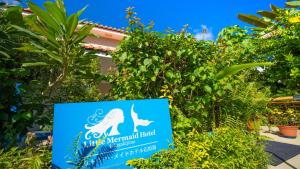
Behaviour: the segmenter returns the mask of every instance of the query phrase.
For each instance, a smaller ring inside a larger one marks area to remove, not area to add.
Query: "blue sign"
[[[168,149],[173,142],[169,108],[167,99],[149,99],[147,100],[108,101],[104,102],[74,103],[55,104],[54,113],[53,148],[52,161],[54,168],[78,168],[78,166],[85,168],[92,168],[107,169],[112,168],[116,169],[131,168],[125,165],[127,160],[138,158],[148,158],[155,153],[163,149]]]

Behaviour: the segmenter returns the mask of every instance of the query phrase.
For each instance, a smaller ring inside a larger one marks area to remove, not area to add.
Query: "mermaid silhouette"
[[[88,126],[88,124],[85,124],[85,129],[89,130],[85,133],[85,138],[88,140],[92,138],[88,135],[92,133],[94,138],[98,138],[104,135],[104,136],[113,136],[118,135],[120,134],[118,130],[118,128],[119,124],[124,123],[124,117],[123,110],[118,108],[116,108],[111,110],[105,116],[102,121],[101,121],[97,124],[93,126]],[[107,135],[107,131],[110,127],[111,129],[111,130],[109,134]]]
[[[140,119],[139,120],[138,115],[134,110],[134,103],[131,108],[131,115],[134,125],[134,132],[138,132],[137,127],[140,126],[146,126],[150,125],[153,121],[146,120]]]

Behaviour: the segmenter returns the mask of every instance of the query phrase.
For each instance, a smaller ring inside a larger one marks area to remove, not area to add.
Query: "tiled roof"
[[[25,12],[32,13],[32,11],[28,8],[23,8],[24,13]]]
[[[93,44],[84,43],[84,44],[81,45],[86,49],[93,50],[95,50],[105,52],[110,52],[115,50],[115,49],[114,47],[110,47],[101,45]]]
[[[88,21],[83,21],[79,23],[86,24],[94,24],[95,26],[95,27],[108,30],[115,31],[117,32],[126,34],[126,31],[122,29],[115,28],[108,26],[103,25],[101,24],[95,23]]]

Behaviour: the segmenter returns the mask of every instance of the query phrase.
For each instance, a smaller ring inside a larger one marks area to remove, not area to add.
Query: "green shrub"
[[[236,27],[226,29],[220,33],[219,40],[215,42],[211,41],[199,41],[195,39],[193,35],[184,30],[179,33],[170,32],[163,34],[154,31],[143,26],[135,16],[128,17],[132,23],[129,28],[128,37],[121,42],[118,48],[112,55],[113,60],[117,67],[116,72],[108,77],[112,87],[110,95],[112,100],[127,99],[135,99],[156,98],[160,97],[169,98],[170,106],[176,106],[186,118],[197,119],[198,123],[197,127],[198,131],[207,131],[219,126],[228,114],[234,116],[245,116],[245,114],[254,114],[263,107],[266,107],[266,91],[260,92],[262,87],[258,87],[254,84],[248,87],[243,83],[247,84],[254,80],[243,70],[243,76],[235,75],[220,79],[220,73],[227,76],[228,67],[235,65],[243,66],[243,64],[254,62],[251,55],[243,49],[247,46],[247,43],[242,43],[243,39],[238,40],[241,36],[247,38],[246,32],[240,28]],[[252,74],[258,73],[257,69],[251,70]],[[244,88],[243,95],[239,95]],[[178,114],[171,113],[174,117]],[[239,55],[239,51],[245,53]],[[234,91],[236,95],[232,95]]]
[[[51,166],[51,152],[48,147],[32,147],[20,148],[14,147],[6,151],[2,149],[0,151],[0,168],[11,169],[19,168],[20,169],[31,169],[50,168]]]
[[[269,162],[267,153],[264,150],[263,140],[257,135],[239,129],[231,128],[219,128],[213,137],[211,137],[213,144],[210,153],[213,163],[217,164],[218,168],[226,168],[230,169],[239,168],[257,169],[262,168],[267,168],[268,162]]]
[[[295,20],[300,14],[299,8],[291,8],[288,6],[285,8],[281,8],[272,6],[272,11],[270,11],[273,15],[273,17],[265,17],[264,20],[268,20],[268,26],[264,28],[258,27],[253,28],[254,31],[250,34],[254,37],[249,41],[250,43],[248,48],[253,51],[254,55],[257,59],[266,60],[271,60],[275,63],[271,67],[267,67],[262,73],[262,75],[258,77],[264,85],[270,86],[272,93],[281,96],[293,95],[299,93],[300,77],[299,65],[300,63],[300,52],[299,48],[300,40],[300,26],[299,21]]]
[[[257,117],[260,117],[269,111],[268,106],[269,101],[270,103],[270,89],[266,87],[262,87],[256,83],[252,82],[247,82],[249,83],[244,82],[246,83],[240,83],[236,85],[233,89],[231,94],[228,97],[228,99],[224,99],[221,101],[222,107],[222,111],[229,115],[239,117],[241,120],[246,121],[250,119],[253,119]],[[227,117],[226,115],[225,120]],[[243,81],[242,78],[241,81]]]
[[[138,168],[201,168],[236,169],[244,168],[251,169],[260,169],[267,168],[269,158],[267,154],[264,150],[263,140],[258,136],[241,129],[226,127],[218,128],[214,133],[197,133],[195,130],[189,133],[185,139],[181,140],[176,140],[176,148],[174,149],[165,150],[154,155],[149,159],[140,159],[128,161],[128,165]]]

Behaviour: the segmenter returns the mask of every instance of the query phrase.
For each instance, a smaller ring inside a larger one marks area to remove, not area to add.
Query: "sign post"
[[[78,103],[55,104],[54,113],[53,149],[52,162],[54,167],[59,168],[70,168],[74,167],[107,169],[112,168],[131,168],[125,165],[127,160],[138,158],[148,158],[153,154],[163,149],[168,149],[173,142],[170,116],[168,103],[168,99],[149,99],[145,100],[112,101],[100,102]]]

